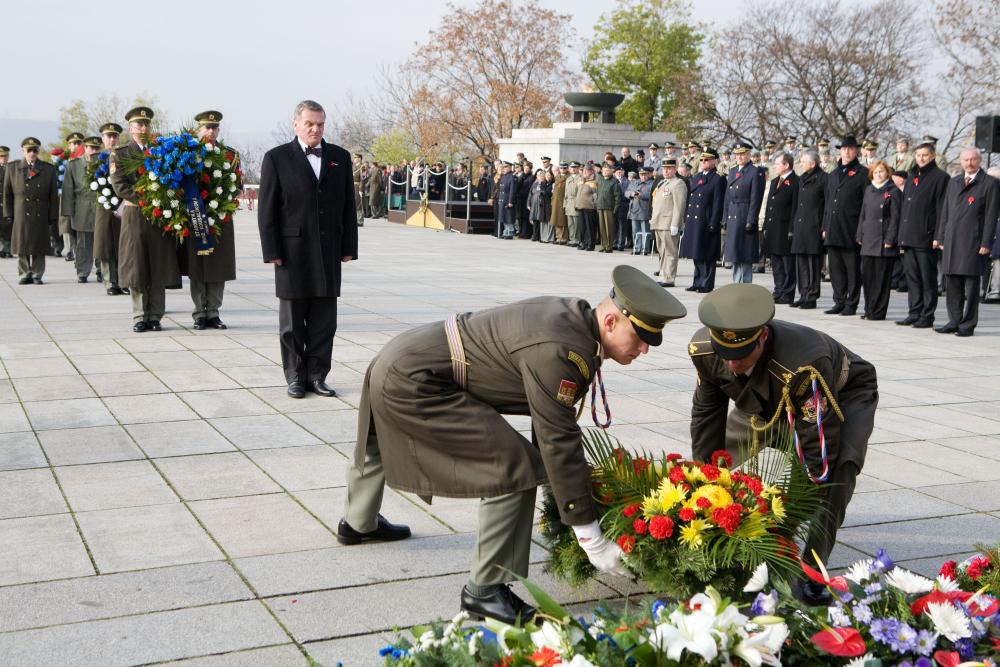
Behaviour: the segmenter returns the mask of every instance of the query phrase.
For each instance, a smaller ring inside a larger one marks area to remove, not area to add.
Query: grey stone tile
[[[308,643],[305,647],[311,658],[323,665],[377,665],[381,659],[378,654],[378,650],[394,642],[394,635],[391,631],[378,634],[368,634],[325,641]]]
[[[21,358],[5,360],[4,364],[10,377],[15,379],[26,377],[51,377],[73,375],[77,375],[77,370],[65,356],[59,356],[36,358]]]
[[[340,400],[319,400],[295,399],[288,396],[286,387],[283,383],[281,387],[258,387],[251,389],[253,393],[281,413],[310,412],[327,411],[333,409],[351,410],[352,406]],[[311,394],[307,394],[307,398],[311,398]]]
[[[896,448],[885,448],[891,453],[919,464],[929,465],[934,469],[957,475],[966,479],[983,481],[1000,479],[1000,461],[977,454],[971,454],[943,445],[930,442],[912,442]],[[970,436],[971,440],[982,436]]]
[[[346,470],[352,463],[339,452],[328,445],[309,446],[249,451],[248,456],[285,488],[293,491],[341,486],[346,483]]]
[[[5,545],[0,551],[0,586],[92,575],[94,571],[79,534],[69,514],[57,514],[53,515],[0,520],[0,544]]]
[[[80,398],[67,400],[28,402],[24,403],[24,407],[30,421],[36,431],[70,428],[80,428],[111,425],[116,423],[114,418],[99,398]]]
[[[209,364],[189,350],[181,350],[177,351],[139,352],[135,353],[136,359],[149,370],[155,373],[159,371],[169,371],[186,370],[196,372],[202,371],[212,368]]]
[[[119,344],[125,349],[133,353],[145,353],[166,352],[183,351],[187,348],[169,336],[157,336],[153,337],[145,336],[140,337],[130,337],[118,339]]]
[[[412,502],[398,492],[387,488],[384,495],[381,511],[391,522],[409,525],[414,536],[446,535],[456,531],[436,519],[428,512],[433,511],[433,506],[428,506],[420,501]],[[293,493],[308,509],[334,531],[344,514],[346,499],[346,486],[336,488],[299,491]]]
[[[278,492],[282,489],[241,452],[212,454],[166,458],[158,460],[157,465],[175,490],[185,500],[198,500]]]
[[[280,366],[269,364],[267,365],[251,366],[221,367],[220,370],[241,385],[248,388],[255,387],[284,387],[288,385]]]
[[[14,390],[12,381],[8,379],[2,379],[0,382],[0,403],[7,403],[16,402],[19,400],[17,395]],[[5,377],[4,373],[0,372],[0,377]]]
[[[224,389],[237,389],[241,386],[216,369],[212,368],[193,372],[189,370],[164,370],[156,371],[157,378],[169,387],[174,392],[205,391]]]
[[[890,483],[861,473],[857,478],[855,490],[855,494],[896,489],[900,487]]]
[[[181,503],[170,504],[85,512],[76,514],[80,527],[101,573],[106,573],[217,560],[224,558],[205,532]]]
[[[205,605],[252,599],[253,595],[230,565],[220,562],[212,562],[170,567],[0,588],[0,608],[7,610],[0,618],[0,632],[4,632]]]
[[[65,399],[87,398],[95,396],[94,392],[81,376],[67,376],[54,382],[51,378],[20,378],[13,381],[21,401],[47,401]]]
[[[963,481],[960,476],[941,470],[932,468],[923,463],[919,463],[883,452],[881,448],[870,448],[867,453],[864,470],[867,475],[899,486],[913,488],[941,484],[953,484]]]
[[[881,547],[898,560],[934,557],[969,550],[974,542],[981,540],[985,536],[995,536],[1000,530],[1000,519],[990,515],[970,514],[954,517],[926,519],[840,529],[838,533],[838,541],[867,553],[875,553]]]
[[[948,428],[953,424],[956,431],[985,435],[1000,434],[1000,421],[984,416],[979,416],[960,409],[961,405],[957,404],[953,406],[934,406],[904,407],[888,410],[888,412],[907,418],[918,424],[928,422]],[[936,436],[928,432],[920,439],[929,439]],[[993,415],[998,416],[995,411]]]
[[[0,636],[0,654],[7,656],[11,664],[31,664],[40,656],[45,656],[47,662],[68,667],[96,665],[121,666],[171,660],[287,642],[287,637],[259,602],[248,601],[95,621],[4,634]]]
[[[39,467],[47,465],[43,452],[39,445],[34,433],[30,431],[16,433],[0,433],[0,470],[13,470]]]
[[[268,359],[255,351],[238,345],[238,347],[223,349],[201,350],[197,349],[193,350],[197,355],[204,359],[215,367],[224,367],[229,368],[245,366],[259,366],[268,364]]]
[[[190,336],[176,337],[176,342],[184,348],[199,352],[211,350],[220,350],[241,349],[243,345],[229,336],[212,332],[207,335],[201,334]]]
[[[252,496],[193,502],[189,505],[209,531],[231,558],[241,557],[330,547],[336,543],[331,532],[305,511],[286,494]]]
[[[84,376],[99,396],[105,397],[165,393],[169,392],[168,388],[151,373],[147,371],[119,373],[115,372],[91,374]]]
[[[131,424],[126,428],[132,436],[149,457],[153,458],[232,451],[234,447],[208,423],[202,420]]]
[[[38,434],[39,441],[53,466],[71,465],[140,459],[143,455],[120,425],[71,429],[43,431]]]
[[[198,415],[194,412],[175,395],[171,394],[142,395],[111,397],[104,399],[105,403],[117,419],[123,424],[129,424],[174,421],[195,419]]]
[[[357,427],[358,419],[357,412],[353,410],[339,410],[335,411],[314,412],[293,414],[288,416],[324,442],[330,443],[353,442],[357,441]],[[321,400],[338,400],[324,398]]]
[[[124,352],[124,348],[113,339],[97,338],[86,340],[60,341],[59,346],[64,354],[68,356],[71,360],[78,356],[96,355],[117,354]]]
[[[50,469],[46,468],[31,469],[0,472],[0,519],[33,516],[66,512],[68,510]]]
[[[63,353],[55,343],[47,341],[39,341],[37,342],[8,342],[0,343],[0,358],[5,361],[21,359],[61,357]]]
[[[177,502],[177,498],[150,462],[143,460],[58,467],[54,469],[70,505],[74,511],[79,512],[127,507],[135,507]]]
[[[283,645],[201,657],[174,662],[158,663],[163,666],[186,667],[306,667],[307,663],[306,659],[300,650],[291,643]],[[334,665],[337,663],[328,663]]]
[[[895,489],[864,493],[855,493],[850,503],[843,527],[869,525],[921,518],[941,517],[969,512],[958,505],[931,497],[910,489]]]
[[[178,395],[203,418],[237,417],[267,414],[273,414],[275,410],[245,389],[236,389],[232,390],[196,392],[185,392]]]
[[[245,450],[300,446],[318,444],[320,440],[283,415],[259,415],[253,416],[211,419],[211,424],[231,442],[240,448]]]
[[[8,433],[22,431],[30,431],[31,427],[28,421],[23,408],[19,403],[6,403],[0,405],[0,433]]]
[[[116,354],[82,355],[73,357],[72,361],[80,374],[126,373],[143,371],[144,367],[131,355],[124,353]]]
[[[958,484],[933,486],[921,489],[922,493],[947,501],[963,508],[978,512],[1000,511],[1000,481],[988,481],[986,482],[970,482]]]

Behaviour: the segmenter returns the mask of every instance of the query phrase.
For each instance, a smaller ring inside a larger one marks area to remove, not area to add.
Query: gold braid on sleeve
[[[782,389],[782,394],[774,414],[769,421],[761,425],[756,415],[750,415],[750,425],[752,432],[752,440],[751,457],[757,454],[759,447],[759,434],[768,430],[775,426],[784,411],[792,417],[795,413],[795,408],[790,395],[790,387],[791,379],[803,373],[808,373],[810,380],[818,381],[824,395],[833,410],[843,423],[844,419],[842,411],[835,399],[824,377],[814,366],[806,365],[798,368],[786,381]]]

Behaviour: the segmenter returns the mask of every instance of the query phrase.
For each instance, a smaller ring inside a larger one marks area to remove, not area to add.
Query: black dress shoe
[[[40,285],[44,284],[42,279],[39,277],[34,277],[32,280],[33,284]]]
[[[78,277],[78,283],[84,284],[88,282],[88,278],[85,276],[80,276],[82,277]]]
[[[223,323],[221,319],[217,315],[216,317],[208,318],[207,325],[211,328],[222,330],[228,329],[227,325]]]
[[[23,285],[31,284],[32,282],[32,276],[31,278],[30,274],[19,279],[18,284]]]
[[[909,316],[901,320],[897,320],[895,323],[901,326],[910,326],[914,324],[918,321],[918,318]]]
[[[332,397],[336,396],[336,391],[325,383],[325,381],[317,380],[311,383],[310,389],[319,396]]]
[[[840,305],[836,305],[831,308],[824,311],[825,314],[840,314],[844,310],[844,306]]]
[[[662,287],[674,287],[676,283],[670,282],[658,282],[657,284]]]
[[[658,270],[656,271],[655,271],[653,275],[655,276],[659,276],[660,275],[660,271]]]
[[[804,301],[799,306],[800,310],[816,309],[816,301]]]
[[[107,294],[111,296],[123,295],[122,289],[117,286],[113,285],[106,290]]]
[[[133,326],[133,332],[140,333],[148,331],[148,324],[144,321],[137,321]]]
[[[790,303],[790,307],[794,308],[798,308],[800,307],[802,303],[801,299],[799,300],[795,300]]]
[[[287,393],[291,398],[303,398],[306,392],[304,383],[297,381],[293,381],[288,384]]]
[[[103,282],[103,275],[101,271],[97,271],[95,274],[95,278],[96,282],[101,283]]]
[[[870,319],[868,315],[866,314],[862,314],[861,316],[860,314],[860,319],[865,320],[866,320]],[[846,313],[841,313],[841,315],[844,315]]]
[[[75,260],[75,256],[73,252],[70,252],[65,255],[64,260],[68,262],[71,262]]]
[[[811,581],[807,581],[802,584],[801,591],[801,597],[803,602],[809,606],[828,606],[832,600],[832,596],[828,588],[817,582]]]
[[[127,287],[120,287],[121,293],[125,295],[129,295],[131,290]]]
[[[196,330],[204,330],[207,326],[207,322],[206,318],[198,318],[194,320],[193,327]]]
[[[952,334],[957,332],[958,330],[957,326],[949,324],[940,327],[934,328],[934,332],[942,334]]]
[[[709,293],[713,291],[713,288],[703,287],[696,289],[696,292],[701,293]]]
[[[148,322],[148,326],[149,330],[154,331],[161,331],[162,329],[161,324],[159,320],[152,320]]]
[[[774,303],[777,305],[790,305],[792,302],[792,300],[788,298],[780,297],[776,299],[774,299]]]
[[[693,292],[698,291],[699,288],[696,286],[692,285],[692,286],[685,288],[685,291]]]
[[[958,337],[969,337],[973,336],[974,331],[972,329],[966,330],[962,330],[960,329],[954,334]]]
[[[523,601],[510,589],[509,585],[501,585],[492,595],[481,597],[474,595],[463,586],[461,597],[461,609],[469,612],[472,616],[482,618],[492,618],[510,625],[515,625],[519,620],[522,625],[531,620],[535,613],[535,608]]]
[[[916,329],[932,328],[933,322],[929,320],[917,320],[912,326]]]
[[[398,525],[388,522],[380,513],[377,517],[377,524],[374,531],[363,533],[355,530],[342,518],[339,523],[337,530],[337,541],[343,545],[356,545],[366,540],[371,541],[394,541],[409,538],[411,534],[410,528],[405,525]]]
[[[846,308],[839,313],[842,316],[852,316],[856,314],[856,309],[846,309]]]

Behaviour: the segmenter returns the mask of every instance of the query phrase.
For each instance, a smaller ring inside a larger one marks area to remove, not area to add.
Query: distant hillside
[[[13,156],[18,159],[21,157],[19,149],[20,143],[25,137],[30,136],[38,138],[45,146],[51,142],[62,139],[58,134],[59,122],[54,120],[38,120],[22,119],[0,118],[0,145],[10,146]]]

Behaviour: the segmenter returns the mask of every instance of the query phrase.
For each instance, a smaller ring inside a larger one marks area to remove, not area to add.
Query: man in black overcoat
[[[855,316],[860,297],[860,253],[855,239],[864,192],[869,183],[867,168],[858,161],[859,146],[854,135],[847,135],[838,146],[841,154],[840,160],[832,172],[828,175],[825,199],[825,215],[823,223],[823,239],[827,250],[830,279],[833,291],[834,305],[824,313]]]
[[[264,262],[274,263],[276,291],[279,302],[279,334],[283,367],[290,397],[302,399],[307,389],[323,396],[333,396],[337,393],[325,383],[331,366],[332,348],[337,322],[337,298],[340,294],[342,264],[358,258],[358,242],[354,187],[350,154],[345,149],[322,140],[326,115],[319,103],[307,99],[296,106],[293,125],[297,139],[267,151],[262,161],[258,210],[258,222]]]
[[[798,177],[795,173],[792,155],[782,152],[774,159],[777,175],[770,183],[765,211],[764,228],[765,254],[770,255],[774,282],[773,297],[776,304],[791,304],[794,299],[796,282],[795,256],[791,251],[791,220],[793,211],[794,193],[798,183]]]
[[[801,174],[793,193],[791,235],[791,252],[796,258],[796,280],[800,297],[789,305],[805,309],[814,309],[820,294],[820,275],[822,263],[822,225],[826,204],[826,180],[828,176],[818,164],[820,159],[817,152],[811,149],[803,151],[799,158]]]
[[[684,233],[681,239],[679,256],[694,259],[693,284],[686,290],[702,293],[709,293],[714,289],[716,268],[716,262],[720,254],[720,233],[727,182],[726,177],[719,175],[716,169],[718,154],[714,148],[706,148],[700,155],[700,171],[691,177],[691,189],[685,216]]]

